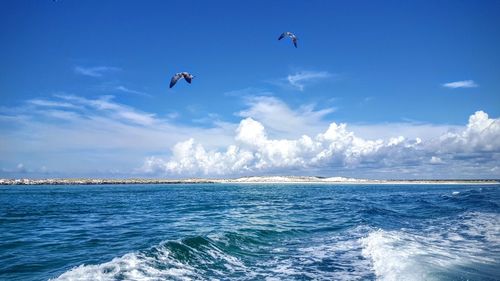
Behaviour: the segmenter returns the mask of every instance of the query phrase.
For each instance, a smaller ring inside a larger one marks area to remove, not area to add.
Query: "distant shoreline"
[[[377,185],[382,185],[386,184],[390,185],[402,184],[437,185],[441,184],[445,185],[458,184],[500,184],[500,180],[488,179],[475,179],[465,180],[445,179],[433,180],[428,179],[392,180],[379,180],[361,179],[338,177],[328,177],[330,178],[318,177],[286,176],[271,176],[269,177],[246,177],[230,179],[205,179],[201,178],[181,179],[0,179],[0,185],[94,185],[117,184],[338,184],[349,184],[354,185],[358,184]]]

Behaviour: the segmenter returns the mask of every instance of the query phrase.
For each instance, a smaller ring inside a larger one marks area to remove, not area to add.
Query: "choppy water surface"
[[[257,185],[212,185],[11,186],[0,187],[0,280],[303,280],[500,280],[500,185],[495,185],[371,185]]]

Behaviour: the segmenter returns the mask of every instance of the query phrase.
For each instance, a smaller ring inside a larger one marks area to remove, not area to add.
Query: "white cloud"
[[[470,153],[477,152],[498,152],[500,149],[500,119],[493,119],[489,118],[488,114],[482,111],[477,111],[476,113],[470,116],[467,126],[464,130],[457,132],[449,132],[443,135],[437,140],[433,144],[436,150],[443,152],[466,152]]]
[[[236,97],[255,96],[269,96],[273,94],[273,93],[265,89],[255,88],[251,87],[247,87],[247,88],[229,91],[224,93],[225,96]]]
[[[246,102],[247,108],[237,113],[239,117],[251,117],[264,124],[273,136],[278,137],[283,137],[287,138],[300,136],[302,134],[315,134],[321,132],[328,123],[323,119],[329,114],[336,110],[332,108],[315,109],[315,104],[309,104],[303,105],[296,109],[291,108],[281,100],[271,96],[258,96],[246,98]]]
[[[103,76],[107,73],[111,72],[115,72],[121,70],[120,68],[108,66],[99,66],[91,67],[75,66],[74,69],[75,73],[86,76],[98,78]]]
[[[278,98],[271,96],[254,96],[245,98],[245,104],[247,107],[243,110],[239,111],[236,115],[244,118],[250,117],[258,121],[264,125],[268,134],[274,138],[297,138],[304,134],[313,135],[323,132],[325,128],[329,126],[328,116],[337,111],[337,109],[331,106],[322,108],[317,108],[316,104],[304,104],[294,109]],[[388,138],[400,136],[404,136],[408,138],[417,138],[428,139],[438,137],[452,129],[455,130],[462,128],[462,126],[435,124],[430,124],[421,122],[411,121],[412,122],[382,123],[355,123],[349,124],[350,130],[360,137],[369,139],[374,138]]]
[[[328,78],[332,76],[329,72],[323,71],[303,71],[292,74],[291,74],[287,76],[287,80],[289,84],[290,85],[298,90],[303,91],[306,84],[322,79]]]
[[[450,131],[462,130],[463,126],[444,124],[433,124],[411,121],[413,122],[402,122],[380,123],[369,124],[361,123],[355,123],[349,124],[349,128],[357,135],[363,138],[389,138],[397,136],[404,136],[407,138],[419,138],[426,140],[440,137],[442,135]]]
[[[246,109],[234,113],[243,118],[237,124],[216,120],[210,123],[185,125],[173,123],[176,118],[164,117],[116,102],[112,96],[92,98],[70,95],[58,95],[51,98],[30,100],[18,108],[0,108],[0,167],[14,167],[21,162],[27,167],[43,167],[54,176],[64,176],[159,175],[171,177],[276,174],[303,174],[384,178],[399,177],[452,177],[458,175],[465,177],[500,177],[498,166],[500,162],[500,120],[489,117],[485,112],[479,111],[472,115],[466,126],[455,126],[417,123],[347,124],[326,121],[333,108],[317,108],[313,105],[304,105],[293,108],[275,97],[255,97],[246,99]],[[43,174],[40,169],[27,170],[27,176],[38,171]],[[11,168],[1,171],[14,173],[20,170]]]
[[[110,101],[114,97],[110,96],[104,96],[100,98],[93,100],[70,95],[58,95],[59,98],[76,103],[83,106],[88,106],[96,110],[107,112],[115,117],[115,119],[119,119],[133,123],[141,125],[153,125],[155,122],[155,115],[138,111],[130,107],[123,105]]]
[[[113,88],[117,91],[119,91],[121,92],[133,94],[142,96],[146,96],[150,97],[152,95],[147,94],[147,93],[131,89],[122,85],[120,85]]]
[[[25,172],[27,171],[24,165],[25,164],[19,163],[16,167],[17,171],[21,172]]]
[[[67,102],[53,101],[41,99],[34,99],[26,101],[30,104],[35,105],[33,106],[48,107],[58,107],[69,108],[73,108],[76,106]]]
[[[223,149],[208,150],[191,138],[175,145],[172,158],[166,159],[154,157],[148,158],[143,167],[145,171],[159,171],[165,174],[218,176],[222,175],[257,174],[295,170],[308,171],[343,171],[350,169],[372,169],[391,168],[395,170],[418,171],[425,171],[428,164],[443,164],[443,158],[448,159],[448,169],[466,169],[470,159],[482,163],[484,172],[490,166],[495,164],[500,156],[500,119],[491,119],[481,110],[470,117],[467,126],[457,133],[450,132],[437,139],[425,141],[419,138],[409,139],[402,136],[385,139],[366,139],[358,137],[343,124],[331,123],[325,131],[314,136],[304,135],[296,139],[273,139],[269,137],[263,124],[249,117],[242,120],[235,132],[234,143]]]
[[[443,87],[452,88],[452,89],[459,88],[475,88],[480,86],[477,84],[472,80],[462,80],[464,81],[459,81],[446,83],[442,84]]]
[[[154,114],[142,111],[114,101],[112,97],[106,96],[93,99],[70,95],[58,95],[53,98],[40,100],[35,102],[29,101],[19,108],[0,110],[0,161],[0,167],[11,167],[21,162],[32,167],[46,166],[47,169],[62,176],[66,175],[99,176],[109,176],[108,172],[118,170],[129,177],[141,161],[149,155],[160,153],[180,141],[192,137],[205,140],[204,145],[209,148],[229,144],[232,138],[230,134],[234,129],[226,124],[215,124],[210,127],[199,127],[172,123],[172,118],[161,118]]]
[[[429,162],[432,164],[442,164],[444,163],[442,159],[440,157],[432,156]]]

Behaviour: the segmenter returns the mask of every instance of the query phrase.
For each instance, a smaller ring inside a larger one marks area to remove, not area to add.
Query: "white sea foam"
[[[471,212],[459,216],[457,220],[437,220],[429,221],[427,226],[417,233],[403,229],[397,230],[378,230],[364,225],[331,237],[319,236],[310,240],[304,245],[291,251],[287,244],[296,245],[304,242],[300,240],[285,241],[273,249],[269,249],[270,255],[263,255],[252,265],[214,245],[226,241],[221,238],[215,238],[205,242],[170,242],[154,247],[150,251],[130,253],[99,265],[81,265],[66,272],[54,280],[74,280],[78,281],[95,280],[99,281],[126,280],[206,280],[210,275],[212,279],[251,280],[257,279],[276,280],[313,279],[344,280],[370,280],[374,278],[384,281],[401,280],[442,280],[445,275],[450,281],[462,276],[459,271],[477,266],[484,265],[494,269],[500,259],[500,215]],[[188,261],[173,253],[178,246],[188,247],[192,259]]]
[[[500,245],[500,214],[486,213],[472,212],[466,214],[461,217],[463,221],[461,225],[452,225],[452,230],[455,232],[461,233],[462,236],[469,236],[482,238],[492,245]]]
[[[494,266],[498,257],[492,257],[491,253],[498,253],[500,218],[498,214],[469,213],[462,216],[460,221],[444,223],[438,223],[418,234],[401,231],[390,231],[378,230],[372,231],[367,237],[359,239],[363,246],[362,254],[372,261],[372,266],[378,280],[390,281],[395,280],[440,280],[442,275],[457,271],[461,268],[473,267],[480,264]]]
[[[187,262],[178,260],[166,244],[155,247],[150,251],[145,252],[129,253],[121,257],[115,258],[108,262],[96,265],[81,265],[66,272],[52,280],[59,281],[91,281],[134,280],[142,281],[159,280],[206,280],[201,269],[191,265]],[[204,264],[209,266],[217,262],[221,262],[225,268],[224,273],[215,269],[211,270],[212,275],[219,276],[237,271],[246,271],[245,266],[235,257],[228,255],[217,249],[209,246],[200,246],[201,250],[194,248],[188,246],[191,252],[198,257],[195,262],[200,266]],[[203,254],[209,256],[204,259]]]
[[[302,259],[301,264],[310,265],[318,265],[325,264],[336,269],[335,271],[330,270],[322,271],[318,270],[314,280],[318,279],[339,280],[368,280],[372,275],[372,271],[370,261],[363,258],[361,254],[362,246],[358,238],[369,228],[365,227],[359,227],[341,235],[335,236],[328,239],[320,239],[314,242],[311,246],[299,249],[302,255]]]
[[[417,257],[422,257],[427,254],[426,249],[417,242],[412,242],[399,232],[388,232],[380,230],[372,232],[369,236],[361,240],[364,247],[362,251],[363,255],[373,261],[373,268],[379,280],[432,280],[427,274],[427,269],[422,265],[417,262]]]
[[[148,257],[143,254],[130,253],[112,260],[108,262],[96,265],[81,265],[66,272],[52,280],[59,281],[102,281],[125,280],[149,281],[150,280],[186,280],[201,279],[199,275],[196,273],[194,268],[188,265],[177,262],[166,255],[161,255],[154,258]],[[162,261],[170,267],[164,269],[158,269],[153,265],[158,261]]]
[[[295,264],[296,268],[302,266],[307,269],[314,268],[318,263],[335,264],[336,271],[316,271],[313,279],[350,280],[369,280],[373,278],[384,281],[443,280],[455,280],[469,274],[473,274],[477,266],[485,266],[494,272],[500,258],[500,214],[468,212],[451,221],[449,218],[429,221],[419,232],[410,232],[404,229],[390,231],[361,226],[334,237],[322,238],[318,241],[313,241],[311,246],[299,249],[302,254],[300,262]],[[473,276],[470,280],[481,279],[486,276]]]
[[[66,272],[54,280],[61,281],[75,280],[80,281],[95,280],[102,281],[125,280],[207,280],[209,275],[214,280],[224,279],[239,280],[249,280],[262,279],[269,280],[322,279],[343,280],[364,279],[371,274],[369,261],[360,259],[361,245],[353,235],[314,240],[311,246],[304,248],[299,248],[297,252],[289,253],[287,247],[276,248],[276,251],[270,250],[277,255],[264,256],[254,265],[246,265],[238,258],[212,246],[204,246],[190,249],[197,258],[188,264],[183,260],[177,260],[168,247],[159,246],[153,247],[153,251],[130,253],[99,265],[81,265]],[[337,259],[343,261],[339,266],[349,267],[332,272],[328,268],[332,261]],[[214,266],[215,264],[222,265],[223,267]]]

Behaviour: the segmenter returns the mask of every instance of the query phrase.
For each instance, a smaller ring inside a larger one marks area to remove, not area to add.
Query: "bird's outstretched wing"
[[[187,81],[190,85],[193,77],[192,75],[188,73],[184,73],[183,76],[186,81]]]
[[[286,37],[290,37],[290,38],[292,41],[296,49],[298,47],[297,42],[297,37],[291,32],[286,31],[288,32],[283,32],[278,39],[279,40],[280,40]]]
[[[183,75],[179,73],[178,73],[174,75],[171,80],[170,84],[170,88],[172,88]]]

